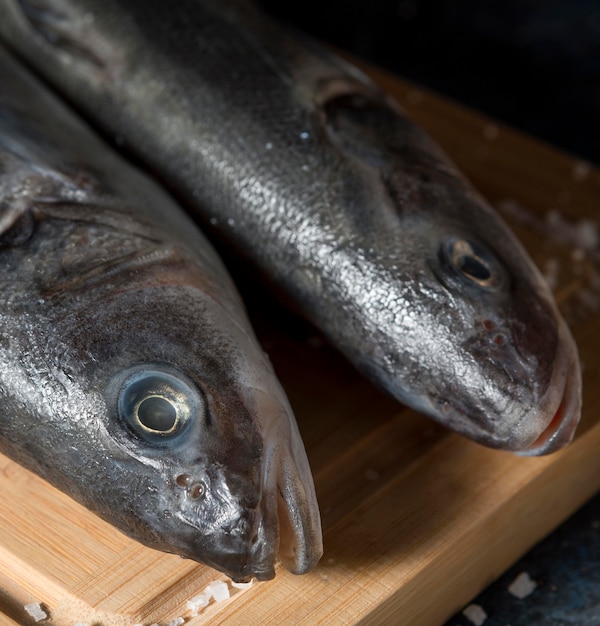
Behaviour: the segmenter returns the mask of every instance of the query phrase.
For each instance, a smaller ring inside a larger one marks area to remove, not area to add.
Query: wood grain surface
[[[600,438],[598,376],[600,345],[600,283],[594,231],[600,196],[600,174],[588,165],[423,90],[371,68],[368,70],[440,143],[485,196],[499,208],[554,285],[559,303],[574,331],[583,363],[584,414],[576,439],[568,449],[544,458],[521,458],[470,443],[386,397],[353,371],[314,331],[268,300],[262,305],[251,304],[253,320],[294,407],[314,473],[323,518],[325,554],[318,568],[299,578],[280,568],[275,580],[232,592],[231,599],[211,603],[194,618],[185,604],[211,581],[227,579],[209,568],[134,543],[34,475],[0,456],[0,624],[34,624],[22,606],[40,601],[52,625],[71,626],[78,621],[90,625],[168,624],[180,616],[190,625],[392,624],[433,626],[444,621],[600,488]]]

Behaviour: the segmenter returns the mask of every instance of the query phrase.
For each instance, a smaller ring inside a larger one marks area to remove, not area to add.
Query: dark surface
[[[440,0],[297,0],[261,0],[261,4],[271,12],[299,28],[374,63],[508,123],[590,161],[600,164],[600,1],[592,0],[492,0],[485,2],[466,0],[451,2]]]
[[[446,2],[442,0],[302,0],[261,0],[264,7],[299,28],[367,60],[483,112],[586,160],[600,164],[600,2],[596,0],[561,1],[553,0],[506,0]],[[474,600],[486,613],[485,626],[575,625],[580,626],[600,626],[600,499],[599,495]],[[527,572],[538,585],[531,595],[519,601],[507,589],[520,572]],[[460,613],[449,621],[447,626],[470,626],[474,623]]]
[[[558,529],[533,549],[472,602],[481,606],[487,615],[484,626],[531,626],[535,625],[552,626],[598,626],[600,622],[600,497],[596,497]],[[536,589],[527,597],[520,600],[508,591],[508,587],[521,572],[526,572],[537,584]],[[459,613],[447,622],[447,626],[472,626],[473,622]]]

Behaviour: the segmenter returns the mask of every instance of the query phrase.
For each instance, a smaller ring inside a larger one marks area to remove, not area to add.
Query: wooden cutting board
[[[431,626],[443,622],[600,488],[600,433],[598,379],[600,344],[600,284],[594,225],[600,199],[600,173],[587,165],[436,96],[373,69],[369,70],[441,144],[482,192],[504,213],[536,260],[555,285],[557,297],[579,343],[584,369],[584,416],[575,442],[566,450],[545,458],[522,458],[480,447],[448,432],[378,392],[306,326],[268,302],[263,309],[252,305],[253,321],[293,404],[314,472],[324,527],[325,554],[317,570],[298,578],[279,568],[277,579],[242,590],[232,589],[231,599],[213,602],[192,619],[185,603],[212,581],[226,578],[209,568],[143,547],[131,541],[32,474],[0,456],[0,612],[0,623],[34,623],[22,609],[25,603],[41,602],[53,625],[167,624],[181,615],[187,624],[275,624],[398,624]]]

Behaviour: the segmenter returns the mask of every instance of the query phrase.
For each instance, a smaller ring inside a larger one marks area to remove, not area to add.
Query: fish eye
[[[142,370],[134,373],[125,380],[120,391],[118,401],[118,413],[120,418],[134,433],[150,443],[165,443],[185,432],[200,408],[202,402],[199,394],[189,382],[170,373],[157,370]]]
[[[480,244],[460,238],[455,237],[447,240],[442,246],[442,255],[446,265],[450,267],[454,273],[464,281],[490,291],[497,290],[504,282],[504,272],[498,261],[487,248]]]

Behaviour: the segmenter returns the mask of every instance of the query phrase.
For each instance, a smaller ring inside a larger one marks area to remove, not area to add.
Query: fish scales
[[[542,277],[510,230],[457,170],[439,147],[406,117],[398,105],[360,72],[305,37],[291,34],[244,1],[182,0],[176,7],[156,0],[104,1],[101,6],[90,0],[0,0],[0,35],[103,128],[114,135],[196,211],[211,228],[246,257],[363,372],[402,401],[480,443],[525,454],[545,454],[570,442],[580,415],[581,377],[576,347]]]
[[[0,48],[0,400],[0,450],[37,473],[129,535],[147,545],[203,562],[241,581],[273,578],[276,558],[297,574],[314,566],[323,552],[319,514],[307,458],[288,401],[251,329],[241,301],[220,259],[187,215],[159,187],[119,157],[51,93]]]

